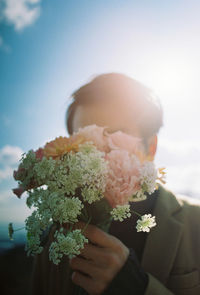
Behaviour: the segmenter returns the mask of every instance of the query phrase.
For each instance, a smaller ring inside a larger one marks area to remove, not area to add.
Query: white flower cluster
[[[118,220],[122,222],[125,219],[130,217],[131,216],[130,209],[130,205],[128,204],[126,205],[118,205],[111,211],[111,215],[112,215],[114,220]]]
[[[107,162],[103,159],[104,153],[97,150],[95,146],[94,146],[89,143],[85,143],[87,144],[80,145],[79,148],[80,151],[75,155],[78,161],[78,170],[81,175],[81,179],[83,190],[82,188],[81,194],[84,200],[90,204],[94,202],[99,200],[105,196],[103,194],[105,191],[107,179],[108,167]]]
[[[33,178],[37,177],[34,170],[32,168],[37,164],[38,160],[36,158],[35,153],[31,150],[26,154],[22,154],[21,161],[23,165],[23,171],[20,172],[21,179],[23,179],[23,181],[21,181],[22,185],[24,188],[28,187],[29,184]]]
[[[55,161],[51,158],[47,159],[46,157],[43,157],[42,160],[39,161],[34,165],[33,170],[36,176],[37,181],[40,183],[44,183],[47,179],[51,179],[51,177],[55,170],[56,165],[56,161]]]
[[[51,177],[46,177],[45,182],[51,192],[59,191],[59,193],[63,193],[69,195],[75,195],[77,188],[80,188],[82,193],[83,199],[89,203],[96,201],[103,197],[103,192],[105,191],[107,171],[107,164],[103,157],[104,154],[96,149],[96,147],[88,143],[86,143],[79,146],[79,151],[76,153],[70,152],[64,155],[62,159],[56,161],[51,173],[50,172]],[[41,174],[38,176],[41,177]]]
[[[156,226],[155,217],[150,214],[146,214],[142,216],[141,215],[141,219],[137,220],[137,224],[136,226],[137,232],[141,232],[141,231],[145,232],[149,232],[152,227]]]
[[[28,190],[27,206],[30,208],[33,207],[36,209],[26,220],[26,228],[28,232],[26,249],[29,255],[34,255],[42,251],[41,243],[40,239],[43,232],[47,227],[53,223],[60,224],[61,231],[63,223],[74,223],[78,221],[78,217],[82,212],[84,206],[83,202],[87,202],[90,204],[102,198],[106,187],[107,171],[107,164],[103,156],[103,152],[98,151],[94,145],[88,143],[80,145],[78,153],[70,152],[62,156],[60,159],[54,160],[50,157],[48,160],[45,156],[40,161],[36,159],[33,152],[28,152],[28,157],[24,157],[23,162],[32,172],[28,172],[28,181],[25,176],[24,181],[28,183],[31,178],[44,185],[33,189]],[[57,263],[64,254],[69,256],[76,255],[86,240],[80,232],[76,230],[65,235],[64,232],[57,231],[55,237],[57,241],[53,242],[50,248],[50,257],[52,261]],[[81,192],[82,200],[76,194],[78,188]]]
[[[57,192],[53,193],[51,193],[49,197],[49,207],[52,213],[52,217],[54,221],[58,221],[60,224],[65,223],[74,223],[78,221],[77,217],[81,214],[81,211],[84,206],[83,205],[81,201],[77,197],[67,198],[63,195],[59,196]]]
[[[141,167],[140,172],[140,179],[143,191],[148,193],[151,194],[155,191],[155,185],[157,177],[157,169],[156,171],[154,162],[150,161],[145,161]]]
[[[142,189],[138,190],[134,196],[130,198],[130,200],[137,201],[137,200],[140,201],[144,200],[147,198],[145,194],[146,193],[152,194],[155,191],[156,187],[155,182],[156,184],[157,174],[157,169],[156,171],[154,162],[150,161],[145,161],[139,168],[140,176],[140,180],[139,178],[141,188]]]
[[[27,241],[25,249],[26,249],[28,255],[32,254],[33,255],[41,253],[43,249],[44,248],[40,246],[40,236],[42,233],[42,229],[45,229],[44,224],[40,218],[37,211],[34,211],[31,216],[28,217],[25,221],[27,233]]]
[[[56,241],[52,242],[49,251],[49,257],[52,262],[57,265],[60,261],[62,259],[63,255],[67,255],[69,258],[73,258],[75,256],[80,254],[80,249],[84,248],[84,243],[88,243],[88,239],[80,232],[82,231],[77,229],[70,232],[67,235],[63,234],[63,230],[61,229],[60,231],[56,231],[54,235],[56,239]]]

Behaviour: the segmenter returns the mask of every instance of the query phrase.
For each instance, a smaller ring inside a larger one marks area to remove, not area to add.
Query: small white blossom
[[[130,217],[131,215],[130,210],[130,206],[129,204],[127,205],[118,205],[111,211],[111,215],[112,215],[114,220],[118,220],[122,222],[125,219]]]
[[[150,214],[146,214],[142,216],[141,215],[141,219],[137,220],[137,224],[136,226],[137,232],[141,232],[141,231],[145,232],[149,232],[152,227],[156,226],[155,217]]]
[[[136,195],[131,196],[129,199],[129,201],[141,201],[146,200],[147,197],[144,192],[143,189],[138,190],[135,194]]]

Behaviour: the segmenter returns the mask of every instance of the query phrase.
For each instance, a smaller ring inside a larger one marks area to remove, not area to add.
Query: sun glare
[[[139,79],[145,84],[152,88],[158,95],[168,99],[168,100],[176,98],[176,100],[187,98],[190,97],[195,97],[191,94],[195,93],[198,84],[197,79],[198,76],[195,69],[197,67],[192,62],[182,59],[183,60],[177,59],[167,58],[164,60],[153,60],[146,66],[146,70],[141,74]]]

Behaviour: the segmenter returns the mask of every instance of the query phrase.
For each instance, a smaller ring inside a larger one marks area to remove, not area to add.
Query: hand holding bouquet
[[[26,220],[27,240],[26,248],[29,254],[34,255],[42,252],[43,248],[41,241],[43,233],[52,225],[56,225],[55,238],[49,249],[49,257],[55,264],[59,264],[64,254],[71,258],[80,254],[80,251],[88,241],[84,235],[84,230],[73,229],[73,225],[79,221],[94,224],[107,232],[112,219],[122,221],[131,215],[129,202],[144,200],[147,194],[152,194],[157,187],[157,180],[164,182],[163,177],[165,173],[162,168],[156,171],[153,160],[142,154],[142,146],[141,139],[133,137],[120,131],[110,134],[102,127],[92,125],[81,129],[70,137],[59,137],[35,151],[31,150],[27,153],[22,155],[21,162],[17,171],[14,171],[14,178],[18,181],[19,187],[13,191],[19,198],[24,191],[28,193],[27,206],[36,208]],[[146,214],[137,221],[137,231],[145,231],[149,232],[150,228],[156,225],[155,220],[150,214]],[[10,233],[14,232],[11,225]]]

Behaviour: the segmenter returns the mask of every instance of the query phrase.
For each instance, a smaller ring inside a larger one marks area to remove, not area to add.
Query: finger
[[[87,291],[89,294],[90,292],[90,287],[93,283],[93,282],[91,278],[86,276],[82,274],[77,271],[74,271],[72,275],[72,279],[73,283],[81,287]]]
[[[104,248],[101,248],[97,246],[95,246],[89,243],[90,244],[85,244],[84,248],[80,250],[80,257],[84,257],[85,259],[90,260],[95,264],[93,265],[101,265],[103,261],[102,256],[104,256],[105,250]]]
[[[70,265],[73,270],[76,270],[88,275],[92,278],[96,278],[100,276],[101,275],[100,272],[99,268],[96,267],[91,261],[78,257],[77,257],[70,260]]]
[[[103,283],[102,285],[102,282],[99,282],[95,281],[89,277],[86,276],[82,274],[77,271],[74,271],[72,275],[72,280],[74,284],[78,285],[84,289],[85,289],[87,293],[91,295],[94,294],[100,294],[104,291],[105,287]]]

